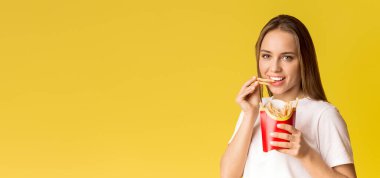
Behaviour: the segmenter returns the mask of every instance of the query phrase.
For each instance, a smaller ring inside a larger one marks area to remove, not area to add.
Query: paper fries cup
[[[288,124],[294,126],[296,117],[296,112],[295,108],[293,108],[291,114],[286,117],[281,118],[273,115],[266,109],[260,109],[260,115],[261,127],[262,139],[263,151],[266,152],[276,149],[281,149],[281,147],[274,146],[270,145],[270,141],[278,141],[287,142],[289,141],[283,139],[277,138],[275,138],[271,136],[270,135],[271,132],[278,132],[287,133],[291,134],[287,131],[282,129],[277,128],[277,124]]]

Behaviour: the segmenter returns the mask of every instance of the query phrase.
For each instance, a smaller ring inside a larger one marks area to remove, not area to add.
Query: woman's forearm
[[[317,153],[314,149],[310,148],[309,153],[307,154],[302,158],[300,158],[303,165],[312,177],[319,178],[349,178],[351,177],[342,174],[327,165],[322,158],[319,153]],[[353,177],[357,177],[354,175],[350,176]]]
[[[245,113],[244,118],[240,126],[233,139],[228,146],[221,160],[220,164],[221,178],[240,178],[242,175],[250,146],[252,137],[254,124],[258,114],[258,110],[251,112]]]

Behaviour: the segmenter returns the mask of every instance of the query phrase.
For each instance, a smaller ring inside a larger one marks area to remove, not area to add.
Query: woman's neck
[[[272,99],[277,99],[282,100],[286,102],[295,100],[296,98],[300,99],[306,97],[304,93],[303,94],[302,90],[299,91],[294,93],[286,93],[279,95],[275,95],[271,96],[274,98]]]

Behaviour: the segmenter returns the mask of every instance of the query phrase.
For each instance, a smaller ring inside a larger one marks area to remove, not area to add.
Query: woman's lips
[[[284,84],[285,78],[286,77],[274,76],[270,76],[268,77],[274,81],[275,82],[271,82],[270,85],[275,86],[279,86],[283,84]],[[282,80],[279,80],[280,79]]]
[[[282,85],[285,81],[285,78],[284,80],[278,81],[277,81],[270,83],[272,86],[278,86]]]

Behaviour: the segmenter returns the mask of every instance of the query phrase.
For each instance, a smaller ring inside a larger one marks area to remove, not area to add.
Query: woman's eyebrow
[[[280,54],[294,54],[295,55],[297,53],[291,52],[284,52]]]
[[[294,55],[297,53],[293,52],[284,52],[280,54],[294,54]],[[260,50],[261,52],[272,53],[271,51],[265,50]]]
[[[266,50],[260,50],[260,52],[264,52],[271,53],[270,51]]]

